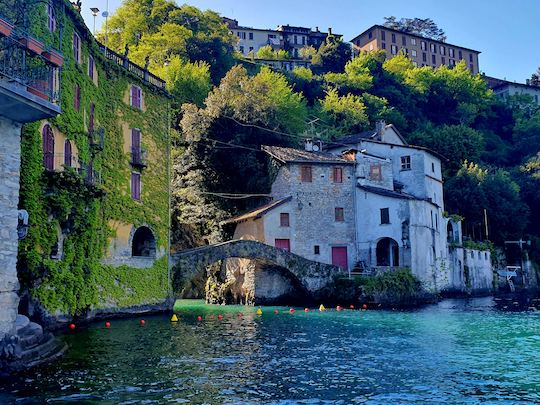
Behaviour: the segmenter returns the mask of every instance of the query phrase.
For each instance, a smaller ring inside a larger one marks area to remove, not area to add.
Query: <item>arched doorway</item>
[[[140,226],[135,232],[133,236],[132,243],[132,256],[137,257],[156,257],[156,241],[154,236],[152,232],[149,228],[145,226]]]
[[[377,266],[399,267],[399,248],[398,243],[394,240],[390,238],[382,238],[377,242],[376,251],[376,256]]]
[[[54,171],[54,154],[55,142],[54,135],[52,129],[47,123],[43,128],[42,132],[43,146],[43,162],[45,170],[50,171]]]

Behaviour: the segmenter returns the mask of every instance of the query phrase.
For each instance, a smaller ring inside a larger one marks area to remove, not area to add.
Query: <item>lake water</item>
[[[531,403],[540,401],[540,312],[517,312],[497,309],[492,298],[469,300],[447,300],[435,305],[412,311],[318,311],[289,313],[288,308],[278,308],[279,314],[274,314],[275,308],[264,308],[262,317],[243,307],[211,308],[196,306],[181,315],[179,323],[171,323],[168,316],[148,316],[144,327],[139,326],[138,319],[112,320],[112,327],[106,330],[102,322],[63,336],[72,349],[58,362],[0,383],[0,403],[32,403],[72,401],[122,403],[164,403],[254,404],[329,403],[347,404],[428,403],[486,403],[499,401]],[[217,320],[217,314],[223,314],[223,320]]]

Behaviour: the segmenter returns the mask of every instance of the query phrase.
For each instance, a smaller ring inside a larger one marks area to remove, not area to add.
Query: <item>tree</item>
[[[340,97],[336,89],[328,89],[326,96],[321,102],[321,116],[324,122],[327,122],[329,126],[329,131],[327,131],[331,137],[335,137],[361,131],[368,125],[368,118],[366,114],[366,108],[361,97],[350,94]]]
[[[257,58],[262,59],[278,60],[287,59],[289,58],[289,54],[287,51],[283,50],[274,50],[271,45],[265,45],[258,50],[256,56]]]
[[[310,46],[304,46],[304,47],[300,49],[300,56],[301,58],[306,60],[310,60],[316,55],[317,51],[313,46],[309,45]]]
[[[531,75],[530,84],[536,86],[540,86],[540,67],[538,67],[536,72]]]
[[[430,18],[423,19],[419,18],[401,18],[399,21],[394,15],[389,17],[384,17],[385,22],[383,24],[385,27],[425,37],[444,42],[446,38],[445,32],[437,26],[437,24]]]
[[[345,43],[339,38],[329,34],[323,43],[322,43],[317,52],[312,59],[312,68],[319,73],[335,72],[338,73],[343,72],[345,65],[351,58],[352,51],[350,45]]]

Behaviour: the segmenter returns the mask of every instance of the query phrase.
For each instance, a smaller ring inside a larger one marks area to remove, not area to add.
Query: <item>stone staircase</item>
[[[18,315],[15,324],[15,335],[7,337],[0,343],[0,370],[4,369],[14,371],[30,368],[38,365],[58,358],[63,355],[67,348],[67,344],[60,342],[51,332],[44,332],[41,326],[29,320],[26,316]]]

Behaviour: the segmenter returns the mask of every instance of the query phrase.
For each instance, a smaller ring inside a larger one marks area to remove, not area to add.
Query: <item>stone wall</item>
[[[19,287],[16,268],[18,245],[18,237],[17,233],[20,166],[20,141],[21,125],[0,117],[0,250],[0,341],[6,333],[12,333],[17,314],[19,298],[17,294]]]

